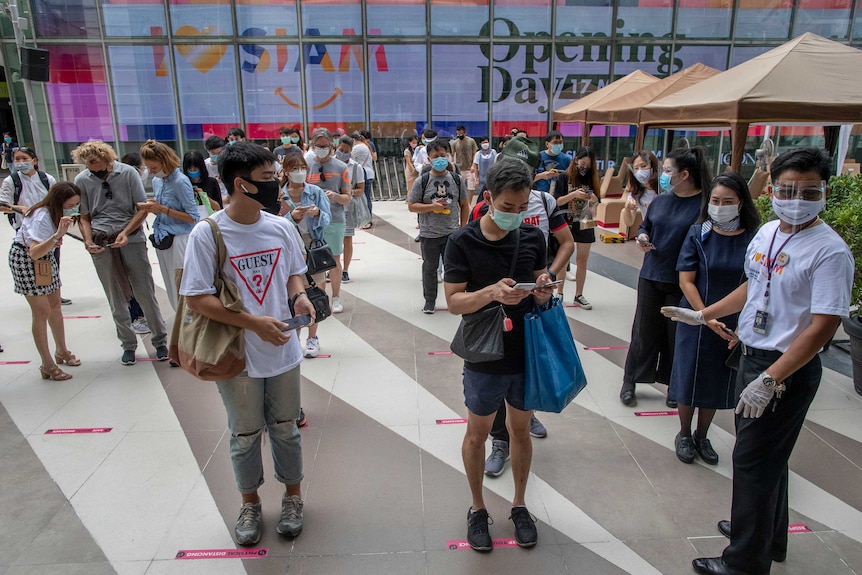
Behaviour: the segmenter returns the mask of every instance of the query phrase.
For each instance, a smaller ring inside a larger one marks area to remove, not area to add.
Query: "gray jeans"
[[[230,454],[238,490],[243,494],[254,493],[264,482],[261,448],[261,440],[265,427],[269,435],[276,479],[280,482],[289,485],[298,484],[303,480],[301,438],[296,422],[300,414],[300,366],[289,371],[269,378],[251,378],[245,371],[230,380],[216,383],[227,412],[230,436]]]
[[[157,347],[166,345],[167,338],[166,326],[155,298],[155,290],[152,275],[152,268],[147,255],[146,242],[129,243],[119,250],[126,269],[133,295],[140,305],[152,333],[151,340],[152,345]],[[97,254],[92,254],[93,263],[108,300],[119,339],[124,350],[136,350],[138,343],[137,337],[131,325],[127,296],[128,289],[117,282],[114,270],[112,248],[108,248]]]

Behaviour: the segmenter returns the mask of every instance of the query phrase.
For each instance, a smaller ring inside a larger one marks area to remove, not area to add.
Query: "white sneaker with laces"
[[[344,307],[339,297],[332,297],[331,308],[332,313],[336,314],[344,312]]]
[[[320,352],[320,347],[319,340],[317,336],[313,337],[310,337],[306,340],[304,357],[309,358],[314,358],[318,356]]]
[[[150,333],[151,331],[145,318],[141,317],[134,320],[131,325],[135,333],[141,335]]]
[[[576,276],[574,271],[567,271],[566,274],[566,279],[569,281],[576,281]]]

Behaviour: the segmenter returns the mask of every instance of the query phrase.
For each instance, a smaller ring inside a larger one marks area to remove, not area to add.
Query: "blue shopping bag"
[[[525,409],[559,413],[568,405],[587,384],[587,382],[564,310],[564,306],[559,298],[553,298],[544,306],[537,306],[534,311],[525,316]]]

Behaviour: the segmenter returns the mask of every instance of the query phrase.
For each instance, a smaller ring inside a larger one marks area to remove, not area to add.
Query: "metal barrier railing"
[[[372,199],[383,201],[402,200],[406,199],[408,191],[403,167],[404,159],[399,157],[383,157],[374,162],[375,175],[374,188],[372,192]]]

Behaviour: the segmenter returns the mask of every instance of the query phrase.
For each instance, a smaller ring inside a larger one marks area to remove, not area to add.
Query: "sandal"
[[[64,372],[56,365],[50,368],[46,368],[42,366],[39,367],[39,370],[43,379],[50,379],[54,381],[63,381],[71,379],[73,376],[70,374]]]
[[[66,352],[62,353],[55,353],[55,360],[59,366],[60,365],[65,364],[69,366],[81,366],[81,361],[71,352],[67,350]]]

